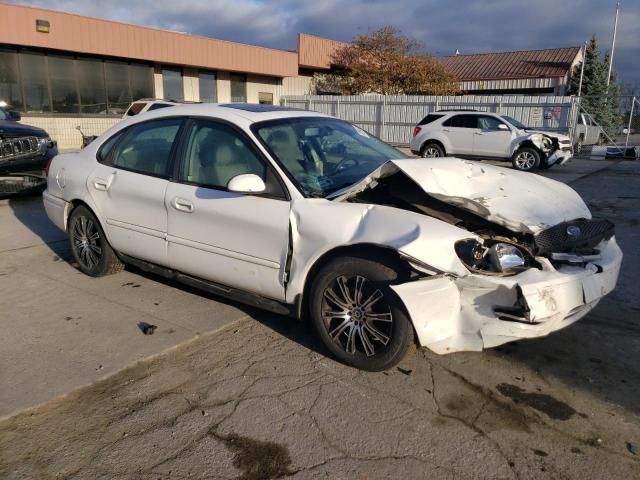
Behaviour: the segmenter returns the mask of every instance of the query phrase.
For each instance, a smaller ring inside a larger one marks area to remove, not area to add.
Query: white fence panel
[[[346,120],[359,126],[389,143],[406,146],[410,141],[413,127],[430,112],[445,109],[470,109],[498,113],[511,116],[531,128],[571,133],[577,111],[575,98],[562,96],[522,96],[518,95],[456,96],[395,96],[362,95],[358,96],[284,96],[280,102],[284,105],[327,114]]]

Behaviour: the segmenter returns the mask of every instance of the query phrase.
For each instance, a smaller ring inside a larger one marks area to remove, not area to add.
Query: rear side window
[[[477,115],[455,115],[443,122],[443,126],[449,127],[470,128],[477,128]]]
[[[443,117],[445,115],[433,114],[429,114],[421,120],[418,124],[419,125],[426,125],[435,121]]]
[[[177,119],[170,119],[141,123],[130,128],[126,136],[117,146],[111,158],[112,166],[140,173],[156,176],[168,176],[171,150],[181,124],[183,120]]]

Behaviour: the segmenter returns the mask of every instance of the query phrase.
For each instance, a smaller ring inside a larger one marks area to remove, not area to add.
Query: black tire
[[[322,341],[338,360],[356,368],[369,371],[382,371],[395,366],[407,353],[410,346],[414,344],[414,330],[402,303],[389,286],[399,275],[396,270],[380,263],[368,259],[353,257],[339,257],[324,266],[316,275],[311,286],[309,305],[311,320]],[[332,300],[334,293],[338,293],[339,300],[344,302],[345,297],[340,287],[341,278],[354,301],[344,307]],[[335,313],[339,309],[344,316],[332,317],[329,312]],[[374,298],[378,298],[373,303],[369,302]],[[365,336],[369,343],[367,348]]]
[[[522,147],[515,152],[512,158],[512,164],[514,169],[521,171],[531,172],[536,170],[540,167],[541,159],[540,153],[537,149],[530,147]]]
[[[584,141],[583,137],[580,137],[574,146],[574,154],[579,154],[582,152],[583,148],[583,141]]]
[[[71,245],[71,249],[79,269],[89,276],[98,277],[117,273],[124,269],[124,264],[120,261],[108,242],[99,222],[93,213],[84,206],[78,206],[71,213],[68,224],[68,233]]]
[[[426,158],[432,158],[443,157],[445,156],[445,152],[443,148],[440,144],[433,142],[426,142],[422,147],[420,151],[421,157]]]

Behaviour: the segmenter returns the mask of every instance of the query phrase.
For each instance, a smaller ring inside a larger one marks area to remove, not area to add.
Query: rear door
[[[509,157],[511,141],[513,133],[506,124],[496,117],[489,115],[477,115],[478,128],[474,131],[474,143],[473,148],[475,156],[486,157],[495,157],[504,158]]]
[[[119,252],[162,265],[167,265],[167,249],[166,245],[167,223],[167,214],[164,201],[171,170],[177,136],[183,121],[179,119],[162,119],[136,124],[117,137],[106,142],[99,152],[99,157],[106,146],[111,149],[88,178],[88,188],[103,221],[106,233],[113,247]],[[109,142],[116,144],[110,146]]]
[[[450,147],[446,153],[449,154],[473,155],[473,148],[474,134],[477,130],[477,123],[475,115],[463,114],[457,114],[442,122],[442,131],[449,141]]]

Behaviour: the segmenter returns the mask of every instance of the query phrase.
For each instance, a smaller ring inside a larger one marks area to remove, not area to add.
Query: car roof
[[[208,116],[237,123],[254,123],[266,120],[288,118],[311,117],[321,117],[334,118],[330,116],[316,112],[284,107],[279,107],[267,105],[249,104],[228,104],[200,103],[198,104],[178,104],[170,108],[166,108],[150,111],[131,117],[130,123],[136,123],[145,119],[169,117],[178,115],[191,116]]]

